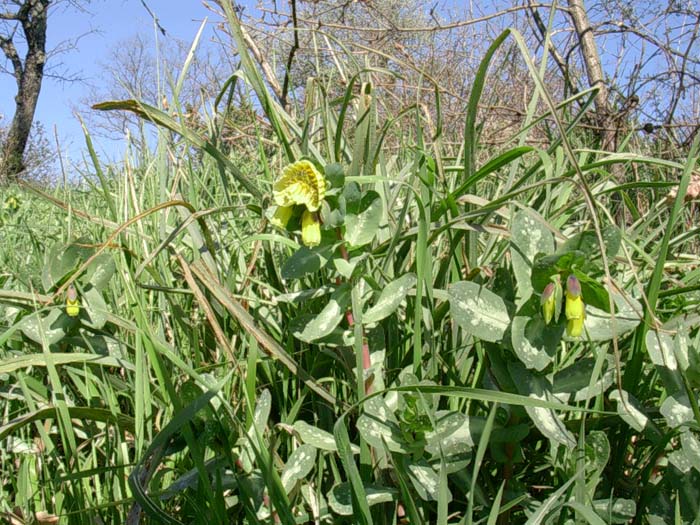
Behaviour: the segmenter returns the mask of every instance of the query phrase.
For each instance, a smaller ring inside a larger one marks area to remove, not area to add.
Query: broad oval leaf
[[[303,324],[295,322],[295,328],[293,328],[293,335],[297,338],[308,343],[315,341],[331,334],[341,321],[344,314],[350,303],[351,297],[351,287],[346,283],[339,287],[331,296],[325,307],[316,315],[312,317],[302,316]]]
[[[286,260],[281,269],[281,275],[283,279],[290,280],[299,279],[308,274],[314,273],[320,270],[328,261],[332,253],[331,249],[327,247],[308,248],[304,246],[300,248]]]
[[[549,438],[553,443],[562,444],[570,448],[577,446],[573,435],[568,430],[552,409],[540,407],[524,407],[533,422],[545,437]],[[508,368],[515,384],[520,394],[545,401],[552,401],[553,397],[549,383],[546,379],[527,370],[520,364],[516,362],[508,363]]]
[[[334,436],[331,433],[313,426],[302,420],[299,420],[294,423],[293,427],[299,436],[299,438],[303,443],[311,445],[321,450],[337,452],[337,447]],[[351,449],[353,453],[359,453],[359,447],[351,443]]]
[[[510,323],[510,319],[503,299],[483,286],[470,281],[463,281],[452,284],[448,290],[452,317],[460,327],[482,340],[494,342],[501,340]]]
[[[364,313],[362,317],[362,322],[366,324],[376,323],[394,313],[406,296],[409,291],[414,288],[417,280],[415,274],[409,273],[402,276],[388,284],[381,293],[375,304]]]
[[[373,191],[368,191],[362,198],[359,204],[359,208],[357,213],[351,213],[349,206],[345,219],[345,239],[351,247],[357,247],[365,245],[371,242],[374,238],[378,230],[383,214],[383,205],[380,195]]]
[[[286,492],[289,493],[298,480],[302,480],[311,471],[315,464],[316,460],[316,449],[313,445],[303,444],[292,452],[287,461],[281,475],[281,482]]]
[[[351,487],[350,483],[345,482],[334,486],[327,495],[329,505],[333,511],[340,515],[353,515]],[[368,506],[394,501],[398,494],[396,489],[369,484],[365,484],[365,489]]]
[[[75,321],[62,313],[62,309],[58,308],[53,308],[47,315],[43,316],[40,312],[36,312],[25,317],[21,320],[18,326],[25,336],[37,343],[50,345],[58,342],[65,336],[68,329]]]
[[[544,219],[531,209],[523,209],[514,214],[511,229],[511,261],[518,288],[518,305],[522,304],[533,294],[533,288],[531,282],[532,269],[536,254],[541,253],[552,253],[555,249],[552,232],[545,225]]]

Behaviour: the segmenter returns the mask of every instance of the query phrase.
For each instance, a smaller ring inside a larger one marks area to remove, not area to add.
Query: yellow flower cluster
[[[295,206],[305,206],[301,217],[302,231],[302,242],[307,246],[317,246],[321,240],[320,222],[317,213],[326,194],[327,183],[324,177],[309,160],[300,160],[285,167],[281,176],[273,185],[273,198],[278,207],[270,220],[272,224],[281,228],[285,228],[293,214]]]
[[[567,280],[565,298],[565,313],[567,320],[566,332],[569,337],[580,337],[583,332],[585,317],[585,305],[583,301],[580,282],[575,275],[571,274]],[[555,322],[559,317],[561,305],[562,289],[558,274],[556,280],[547,284],[542,294],[541,299],[542,314],[546,325],[549,324],[554,318]]]

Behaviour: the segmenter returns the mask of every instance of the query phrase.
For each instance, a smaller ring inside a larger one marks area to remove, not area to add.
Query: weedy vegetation
[[[199,523],[507,524],[700,523],[700,449],[697,212],[685,197],[697,166],[697,143],[674,158],[656,156],[631,132],[616,153],[596,150],[594,135],[577,125],[592,105],[594,89],[555,101],[517,31],[506,31],[492,43],[473,82],[459,145],[444,144],[438,86],[431,108],[418,103],[390,116],[379,110],[377,80],[392,73],[344,57],[345,90],[336,98],[332,76],[311,77],[302,103],[282,107],[272,96],[247,48],[236,14],[229,9],[226,17],[240,54],[240,68],[225,84],[211,114],[194,129],[177,104],[178,79],[174,79],[171,112],[137,100],[104,102],[97,109],[135,113],[159,131],[153,149],[130,144],[121,169],[102,165],[87,134],[86,150],[94,176],[77,185],[41,191],[28,185],[4,188],[0,248],[0,510],[6,523]],[[499,148],[480,144],[479,106],[485,84],[498,72],[497,56],[506,44],[522,55],[535,88],[522,126]],[[224,151],[218,139],[234,90],[242,90],[262,118],[255,121],[258,149]],[[548,146],[528,145],[528,133],[547,128]],[[636,174],[618,181],[618,172]]]

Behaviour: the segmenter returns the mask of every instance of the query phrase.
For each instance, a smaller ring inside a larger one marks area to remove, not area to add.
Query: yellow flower
[[[10,196],[5,200],[4,207],[6,209],[13,212],[17,210],[19,207],[19,202],[14,196]]]
[[[277,227],[284,229],[289,221],[293,213],[293,206],[278,206],[270,220],[271,224]]]
[[[314,212],[318,210],[325,196],[327,185],[324,177],[309,160],[301,160],[285,167],[281,176],[273,185],[273,196],[276,203],[282,207],[288,207],[294,205],[305,205],[309,212]]]
[[[571,337],[579,337],[582,335],[585,317],[585,306],[582,297],[580,283],[573,274],[568,277],[567,282],[566,295],[565,312],[567,319],[567,334]]]
[[[305,245],[309,247],[313,247],[319,245],[321,240],[320,224],[316,215],[316,213],[305,210],[302,215],[302,240]]]
[[[75,287],[71,284],[67,290],[66,305],[66,314],[72,317],[78,317],[80,310],[80,301]]]
[[[541,305],[543,313],[545,324],[549,324],[554,316],[555,310],[555,283],[553,282],[548,283],[543,292],[541,298]]]

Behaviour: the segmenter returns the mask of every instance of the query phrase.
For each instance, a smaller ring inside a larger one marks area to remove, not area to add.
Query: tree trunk
[[[4,183],[17,179],[24,169],[23,159],[31,128],[41,87],[46,57],[46,43],[47,13],[50,0],[27,0],[17,13],[17,20],[21,23],[27,46],[27,52],[23,63],[22,63],[10,38],[1,41],[3,51],[12,64],[17,85],[17,94],[15,98],[16,109],[9,131],[2,149],[0,172],[0,183]]]
[[[616,134],[615,123],[612,117],[609,101],[609,91],[605,81],[600,59],[592,28],[582,0],[568,0],[570,13],[581,47],[581,52],[590,86],[598,88],[595,99],[595,103],[597,115],[597,122],[601,129],[601,149],[608,151],[616,151]]]

